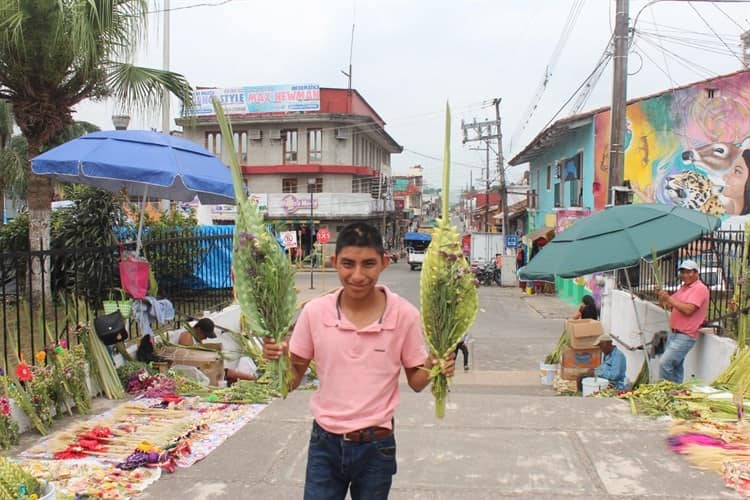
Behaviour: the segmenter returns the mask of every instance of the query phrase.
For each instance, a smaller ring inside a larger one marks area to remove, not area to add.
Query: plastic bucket
[[[42,485],[41,497],[40,495],[39,500],[55,500],[57,496],[56,493],[55,485],[50,482],[40,481]]]
[[[540,361],[540,377],[542,385],[553,385],[555,376],[557,372],[559,365],[557,364],[547,364]]]
[[[588,377],[582,379],[582,396],[588,396],[605,388],[609,385],[609,380],[603,378],[597,377]]]

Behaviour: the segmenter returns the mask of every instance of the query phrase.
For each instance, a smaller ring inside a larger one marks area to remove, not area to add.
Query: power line
[[[747,27],[744,27],[736,21],[733,17],[729,15],[716,3],[712,3],[713,6],[723,14],[739,28],[743,31],[747,31]]]
[[[200,3],[188,5],[186,6],[155,10],[145,12],[148,14],[152,14],[185,10],[202,7],[217,7],[225,5],[236,0],[222,0],[215,3]]]
[[[675,86],[674,80],[672,77],[669,66],[666,53],[663,48],[661,41],[660,40],[659,44],[666,68],[667,75],[670,82],[670,86],[673,87]],[[650,12],[655,25],[655,18],[654,11],[652,8]],[[657,26],[657,34],[660,32]]]
[[[688,4],[691,8],[706,25],[709,29],[724,45],[744,67],[744,62],[726,43],[718,34],[703,16],[696,8],[692,3],[693,2],[688,2]]]

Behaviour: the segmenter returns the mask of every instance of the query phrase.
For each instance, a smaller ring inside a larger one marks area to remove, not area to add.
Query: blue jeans
[[[686,334],[670,332],[668,338],[665,350],[661,357],[660,378],[664,380],[668,380],[678,384],[683,382],[684,372],[684,359],[696,342],[696,339],[691,338]]]
[[[349,488],[352,500],[384,500],[388,498],[393,476],[396,472],[396,450],[395,439],[393,435],[383,439],[360,443],[343,440],[342,436],[329,433],[313,422],[308,453],[304,495],[304,500],[344,500]]]

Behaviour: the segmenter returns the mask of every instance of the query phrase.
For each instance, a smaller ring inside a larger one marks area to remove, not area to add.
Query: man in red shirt
[[[686,259],[680,264],[679,275],[683,284],[671,297],[666,291],[657,290],[660,303],[670,312],[670,331],[665,351],[661,357],[660,378],[677,383],[682,383],[684,375],[684,361],[686,356],[695,343],[700,329],[706,317],[709,299],[709,291],[706,285],[700,280],[698,264],[694,261]]]
[[[332,262],[338,274],[342,287],[339,291],[314,299],[306,305],[297,321],[290,339],[279,344],[268,338],[264,339],[263,355],[267,359],[277,359],[288,351],[291,357],[293,379],[290,389],[298,386],[311,360],[315,360],[320,386],[309,403],[314,419],[308,453],[304,500],[344,500],[349,489],[352,499],[387,500],[396,466],[393,415],[399,403],[399,374],[403,366],[409,387],[418,393],[429,384],[429,369],[440,362],[427,354],[418,310],[406,300],[377,283],[380,273],[388,266],[381,235],[375,227],[365,223],[353,223],[343,229],[338,237]],[[444,362],[446,375],[454,375],[455,363],[452,353]]]

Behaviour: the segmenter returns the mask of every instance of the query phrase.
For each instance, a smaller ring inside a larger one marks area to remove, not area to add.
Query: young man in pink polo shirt
[[[671,310],[670,319],[670,331],[665,351],[661,357],[660,378],[682,384],[684,376],[684,361],[686,356],[695,343],[700,329],[706,317],[710,293],[706,285],[700,280],[699,267],[695,261],[686,259],[679,265],[680,280],[684,283],[671,297],[666,291],[658,290],[659,301],[666,309]]]
[[[439,362],[428,355],[423,338],[419,313],[414,306],[385,287],[377,285],[379,275],[388,265],[380,232],[367,223],[353,223],[344,228],[338,237],[332,262],[338,274],[342,287],[338,292],[315,299],[305,306],[287,343],[275,344],[272,339],[264,339],[264,357],[277,360],[288,349],[290,354],[293,374],[292,389],[298,386],[311,360],[315,360],[320,384],[309,405],[314,418],[308,454],[304,499],[309,500],[344,500],[349,489],[353,500],[387,499],[396,468],[396,450],[393,425],[393,416],[399,401],[399,374],[403,365],[410,388],[418,392],[429,384],[429,368]],[[448,377],[454,374],[453,355],[445,361]]]

